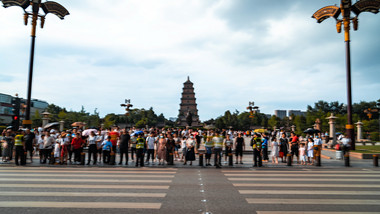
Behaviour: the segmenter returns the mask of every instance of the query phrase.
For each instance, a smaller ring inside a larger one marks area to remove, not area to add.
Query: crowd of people
[[[222,156],[224,156],[224,164],[227,164],[227,158],[234,153],[235,159],[235,164],[243,164],[243,152],[248,151],[253,151],[253,167],[261,167],[263,162],[268,162],[271,155],[273,164],[279,164],[279,158],[283,163],[290,155],[292,163],[294,156],[300,165],[312,165],[316,157],[321,155],[322,141],[319,134],[302,137],[280,130],[267,133],[261,133],[225,130],[219,130],[165,129],[159,129],[155,128],[139,130],[135,128],[121,130],[118,126],[111,129],[88,129],[84,130],[76,129],[58,132],[54,129],[46,130],[39,128],[20,130],[14,132],[10,129],[4,130],[0,139],[1,143],[0,152],[3,162],[10,162],[14,157],[16,165],[26,165],[28,155],[31,163],[38,153],[40,164],[85,164],[89,165],[110,164],[128,165],[133,161],[136,167],[147,165],[173,165],[177,162],[182,162],[183,165],[192,165],[196,158],[197,154],[205,155],[205,166],[212,166],[212,154],[214,158],[213,165],[219,169],[222,165]],[[251,149],[247,148],[248,142]]]

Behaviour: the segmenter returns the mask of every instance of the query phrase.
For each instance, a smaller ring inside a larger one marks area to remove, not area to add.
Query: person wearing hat
[[[143,167],[144,165],[144,148],[146,148],[146,142],[144,138],[143,137],[144,134],[139,134],[137,139],[136,142],[136,165],[134,166],[138,167],[140,162],[140,166]]]
[[[262,165],[262,159],[261,155],[262,143],[261,135],[257,133],[255,133],[253,139],[253,146],[252,144],[253,150],[253,155],[254,163],[253,167],[257,167],[257,166],[261,167]]]
[[[23,130],[19,130],[16,135],[15,138],[15,146],[14,151],[15,149],[15,163],[17,166],[21,164],[21,165],[25,165],[25,164],[24,160],[25,156],[24,152],[25,148],[24,132]],[[20,158],[20,162],[19,164],[19,160]]]
[[[216,167],[217,168],[221,168],[221,159],[223,144],[223,137],[221,136],[219,131],[215,131],[216,135],[212,138],[214,153],[215,154],[214,159],[214,164]]]

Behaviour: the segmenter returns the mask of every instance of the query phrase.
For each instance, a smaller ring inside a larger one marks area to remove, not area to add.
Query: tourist
[[[299,155],[301,163],[301,165],[306,165],[306,152],[305,145],[306,144],[302,143],[300,145],[299,151]]]
[[[320,135],[316,134],[314,140],[314,153],[313,155],[315,160],[318,157],[320,157],[322,148],[322,141],[319,136]]]
[[[226,136],[226,140],[225,138],[223,143],[225,146],[225,164],[227,164],[227,157],[231,154],[232,156],[232,151],[233,141],[232,141],[230,136],[228,133]]]
[[[213,147],[212,136],[207,136],[205,142],[206,140],[205,144],[206,154],[206,166],[211,166],[211,161],[212,151]]]
[[[61,135],[61,142],[60,140],[61,148],[61,158],[60,163],[63,164],[67,164],[68,152],[68,146],[69,146],[71,141],[69,139],[66,133],[64,132],[62,132]]]
[[[278,164],[279,150],[279,143],[277,142],[277,138],[275,137],[273,137],[271,141],[271,150],[272,162],[276,164],[276,165]]]
[[[343,151],[343,155],[344,155],[348,152],[349,152],[351,145],[351,140],[346,133],[345,135],[344,133],[344,136],[341,141],[342,143]]]
[[[118,140],[119,140],[120,135],[116,126],[113,130],[114,131],[109,132],[108,136],[112,137],[111,138],[112,146],[113,147],[112,150],[113,151],[116,153],[117,150],[116,149]]]
[[[164,137],[162,133],[159,136],[157,147],[157,151],[158,165],[164,165],[165,160],[166,158],[166,145],[167,141]]]
[[[181,141],[177,134],[175,132],[173,135],[174,142],[175,140],[174,156],[175,159],[173,160],[178,161],[180,160],[179,151],[180,147],[181,149]]]
[[[119,165],[121,165],[123,161],[123,156],[125,155],[126,160],[125,165],[128,165],[129,158],[128,155],[129,150],[130,136],[126,130],[127,129],[123,129],[120,138],[119,146],[120,154],[120,158]]]
[[[267,162],[269,161],[268,152],[268,138],[266,134],[264,133],[263,132],[262,144],[262,148],[263,162]]]
[[[102,131],[100,130],[98,130],[96,138],[97,151],[98,155],[97,155],[99,158],[99,163],[101,163],[103,153],[102,150],[102,143],[104,140],[104,136],[102,135]]]
[[[176,146],[175,144],[175,140],[174,140],[172,135],[171,134],[167,134],[168,139],[167,140],[165,148],[166,146],[166,156],[167,164],[170,165],[174,165],[174,159],[172,158],[174,158],[173,154],[174,156],[174,151]]]
[[[134,158],[137,151],[136,152],[137,137],[137,135],[136,137],[133,133],[130,140],[131,142],[131,160],[134,161]]]
[[[181,142],[181,148],[182,152],[181,161],[184,161],[186,156],[187,148],[187,140],[186,136],[183,136]]]
[[[7,162],[10,161],[11,153],[13,152],[12,150],[12,146],[14,143],[14,139],[11,135],[11,132],[13,131],[9,130],[9,129],[2,133],[4,135],[1,141],[3,146],[2,154],[2,158],[3,162]]]
[[[111,152],[113,152],[112,146],[113,147],[111,140],[111,136],[109,136],[106,138],[107,139],[103,141],[101,145],[102,145],[103,158],[103,162],[104,164],[108,164],[110,161],[110,156]]]
[[[81,134],[82,133],[78,132],[76,134],[75,132],[75,137],[73,138],[71,143],[73,152],[74,154],[74,162],[78,163],[81,162],[81,155],[83,148],[85,142],[84,141],[81,136]]]
[[[34,133],[29,130],[31,129],[26,129],[24,138],[25,142],[25,152],[28,153],[29,151],[29,154],[31,162],[33,162],[33,156],[34,152],[35,140],[36,137]]]
[[[218,131],[215,132],[216,135],[212,138],[214,153],[214,164],[216,167],[217,168],[221,168],[221,159],[223,144],[223,139],[221,135],[220,137],[220,132]]]
[[[187,165],[187,162],[190,161],[190,164],[188,165],[192,165],[192,161],[195,161],[195,147],[196,143],[194,138],[195,137],[191,135],[190,138],[187,139],[186,144],[186,152],[185,161],[183,165]]]
[[[291,136],[290,148],[291,152],[291,160],[293,164],[293,160],[294,154],[297,158],[297,163],[299,163],[299,141],[298,136],[294,133],[292,131]]]
[[[62,138],[61,134],[56,141],[55,139],[54,147],[54,151],[53,149],[54,155],[54,161],[55,159],[54,163],[56,164],[59,164],[61,155],[61,148],[60,144],[62,143],[60,143]]]
[[[98,153],[96,140],[96,136],[94,131],[91,131],[89,137],[87,138],[88,152],[88,156],[87,165],[89,165],[91,161],[91,155],[93,158],[93,165],[96,165],[97,161],[97,153]]]
[[[307,138],[308,140],[307,147],[307,151],[308,161],[309,165],[313,165],[314,163],[313,152],[314,154],[314,142],[312,138],[311,137]]]
[[[149,133],[151,134],[146,138],[147,148],[147,156],[146,163],[149,164],[149,159],[153,160],[152,161],[152,165],[154,161],[155,148],[156,140],[156,139],[153,133]]]
[[[49,131],[47,131],[45,132],[44,143],[44,159],[43,164],[45,164],[47,160],[47,159],[51,160],[52,156],[51,155],[53,148],[55,140],[55,138],[51,136]]]
[[[286,159],[289,147],[288,146],[288,139],[286,138],[286,134],[284,133],[281,134],[280,143],[280,157],[282,158],[282,162],[285,163],[286,161]]]
[[[243,164],[243,160],[242,162],[243,156],[243,152],[245,149],[245,142],[241,132],[239,132],[238,135],[237,139],[236,137],[235,147],[236,163],[234,164],[238,164],[239,156],[240,158],[240,164]]]

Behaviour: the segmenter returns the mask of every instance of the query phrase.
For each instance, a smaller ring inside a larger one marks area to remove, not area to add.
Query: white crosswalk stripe
[[[55,209],[72,208],[109,209],[160,209],[170,187],[169,185],[177,172],[177,169],[128,169],[124,170],[117,168],[115,170],[94,168],[90,169],[75,169],[65,168],[61,170],[49,168],[36,168],[36,170],[18,168],[14,169],[0,169],[0,208],[57,208]],[[30,199],[25,202],[25,198]],[[61,198],[56,202],[57,198]]]
[[[347,214],[366,213],[370,214],[379,213],[380,207],[380,171],[329,171],[325,170],[321,171],[300,171],[250,170],[223,170],[224,174],[241,195],[243,195],[248,204],[255,205],[257,214],[314,214],[318,213],[323,214]],[[349,206],[353,209],[342,212],[339,206]],[[314,212],[315,206],[323,207],[322,211]],[[369,205],[374,211],[371,212],[366,210]],[[306,210],[299,210],[300,207]],[[361,212],[362,207],[365,212]],[[295,210],[294,211],[294,207],[299,207]]]

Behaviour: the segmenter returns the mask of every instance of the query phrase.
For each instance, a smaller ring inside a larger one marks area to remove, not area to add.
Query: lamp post
[[[250,113],[249,118],[253,118],[252,119],[254,118],[254,114],[257,114],[257,112],[259,108],[259,107],[254,105],[254,102],[249,102],[249,104],[247,108],[248,111],[249,109]],[[252,126],[251,123],[250,125]]]
[[[32,83],[33,71],[35,42],[37,21],[40,17],[41,28],[44,28],[45,18],[48,13],[53,13],[61,19],[65,19],[63,18],[70,13],[61,5],[52,1],[48,1],[41,4],[41,0],[1,0],[5,8],[13,6],[17,6],[21,7],[24,11],[24,22],[27,26],[29,16],[33,17],[32,18],[31,43],[30,60],[29,69],[28,84],[27,99],[25,119],[22,124],[26,127],[31,128],[32,121],[30,119],[31,101]],[[40,8],[43,10],[43,14],[39,14]],[[31,11],[27,11],[30,5],[32,7]]]
[[[120,104],[121,107],[125,107],[126,113],[125,112],[126,118],[126,128],[128,125],[128,118],[127,118],[130,114],[131,109],[130,108],[134,106],[132,105],[130,99],[125,99],[125,104]]]
[[[341,7],[333,6],[327,6],[322,8],[313,14],[312,18],[316,19],[318,23],[320,23],[329,18],[332,17],[336,19],[336,24],[337,32],[341,33],[343,24],[344,29],[346,48],[346,57],[347,95],[347,118],[346,133],[351,140],[351,149],[355,151],[355,141],[354,126],[352,120],[352,106],[351,83],[351,73],[350,50],[350,26],[352,21],[354,31],[358,30],[358,17],[361,12],[367,12],[378,13],[380,8],[380,0],[360,0],[353,4],[351,0],[341,0]],[[353,19],[351,16],[352,12],[356,15]],[[342,14],[342,19],[339,19],[340,14]]]

